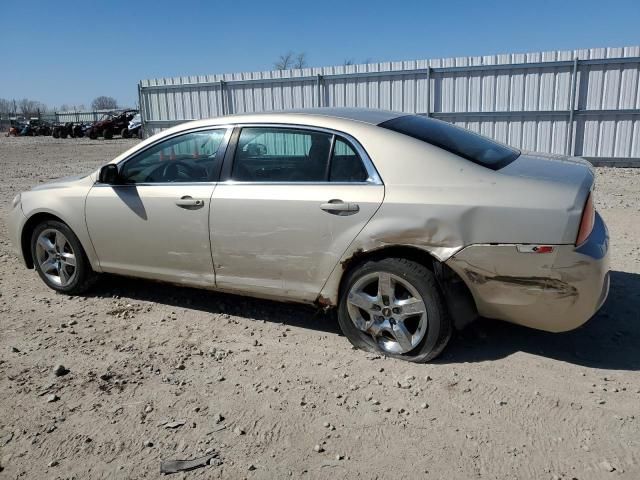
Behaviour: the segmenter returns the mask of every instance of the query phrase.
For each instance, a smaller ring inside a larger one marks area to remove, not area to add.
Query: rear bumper
[[[466,247],[446,262],[465,281],[473,296],[480,315],[547,331],[558,332],[574,329],[588,321],[598,310],[607,298],[609,288],[608,231],[602,218],[597,213],[594,229],[585,243],[579,247],[571,245],[556,245],[552,254],[520,253],[515,245],[474,245]]]

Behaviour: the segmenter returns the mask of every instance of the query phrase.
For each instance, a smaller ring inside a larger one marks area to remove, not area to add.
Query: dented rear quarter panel
[[[473,163],[441,149],[400,134],[376,127],[376,133],[358,137],[375,164],[385,185],[385,196],[383,204],[370,221],[349,246],[341,258],[342,265],[355,255],[397,245],[420,248],[443,263],[465,247],[475,244],[571,244],[575,241],[583,206],[593,181],[593,174],[580,162],[563,163],[542,157],[526,155],[501,170],[495,171]],[[337,300],[342,268],[337,265],[320,294],[333,302]]]

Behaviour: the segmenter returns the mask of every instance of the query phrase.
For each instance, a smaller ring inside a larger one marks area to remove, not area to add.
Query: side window
[[[240,181],[261,182],[326,182],[329,155],[331,146],[331,135],[319,132],[292,129],[265,127],[246,127],[241,130],[233,164],[232,179]]]
[[[120,170],[120,176],[123,182],[132,184],[141,183],[201,182],[210,182],[213,174],[217,171],[222,160],[218,155],[219,149],[225,135],[226,129],[211,130],[194,132],[169,139],[156,145],[127,161]]]
[[[366,182],[369,176],[360,157],[352,147],[342,139],[336,137],[334,148],[331,160],[331,164],[329,180],[332,182]]]

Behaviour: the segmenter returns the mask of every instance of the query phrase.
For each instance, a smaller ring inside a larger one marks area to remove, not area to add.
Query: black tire
[[[138,128],[137,133],[137,138],[139,139],[143,139],[143,132],[142,128]]]
[[[73,232],[66,224],[59,221],[51,220],[41,222],[34,230],[31,237],[31,253],[33,260],[34,266],[40,277],[46,285],[52,289],[65,294],[74,295],[82,293],[86,291],[93,286],[99,276],[92,269],[83,247],[77,237]],[[68,285],[62,286],[49,279],[42,270],[37,254],[37,242],[39,235],[46,230],[56,230],[62,233],[66,238],[71,248],[76,260],[75,273]]]
[[[59,138],[61,138],[66,139],[68,136],[68,132],[65,130],[61,130],[59,134]]]
[[[103,136],[105,140],[109,140],[113,138],[113,132],[110,128],[106,128],[103,132]]]
[[[129,138],[130,136],[128,128],[123,128],[121,132],[121,137],[125,139]]]
[[[338,320],[342,331],[350,342],[357,348],[412,362],[421,363],[427,362],[437,357],[444,349],[452,334],[452,325],[434,274],[422,264],[402,258],[386,258],[384,259],[367,261],[357,266],[347,273],[340,295],[340,300],[338,308]],[[404,353],[392,353],[384,350],[373,338],[370,334],[358,329],[351,319],[347,305],[349,293],[356,283],[362,278],[378,272],[389,273],[400,278],[411,285],[422,298],[425,308],[427,321],[426,332],[421,340],[410,350]]]
[[[52,137],[58,139],[60,135],[59,134],[59,130],[55,129],[54,129],[52,133]]]
[[[92,129],[90,130],[89,131],[89,135],[88,133],[89,138],[93,140],[97,139],[98,136],[96,131]]]

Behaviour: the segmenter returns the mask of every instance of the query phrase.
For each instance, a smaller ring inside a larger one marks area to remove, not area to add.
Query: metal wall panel
[[[183,121],[239,113],[325,106],[375,108],[430,115],[462,126],[525,150],[593,157],[640,158],[640,47],[624,47],[496,55],[324,67],[295,70],[255,72],[142,80],[140,84],[140,103],[147,135]]]

